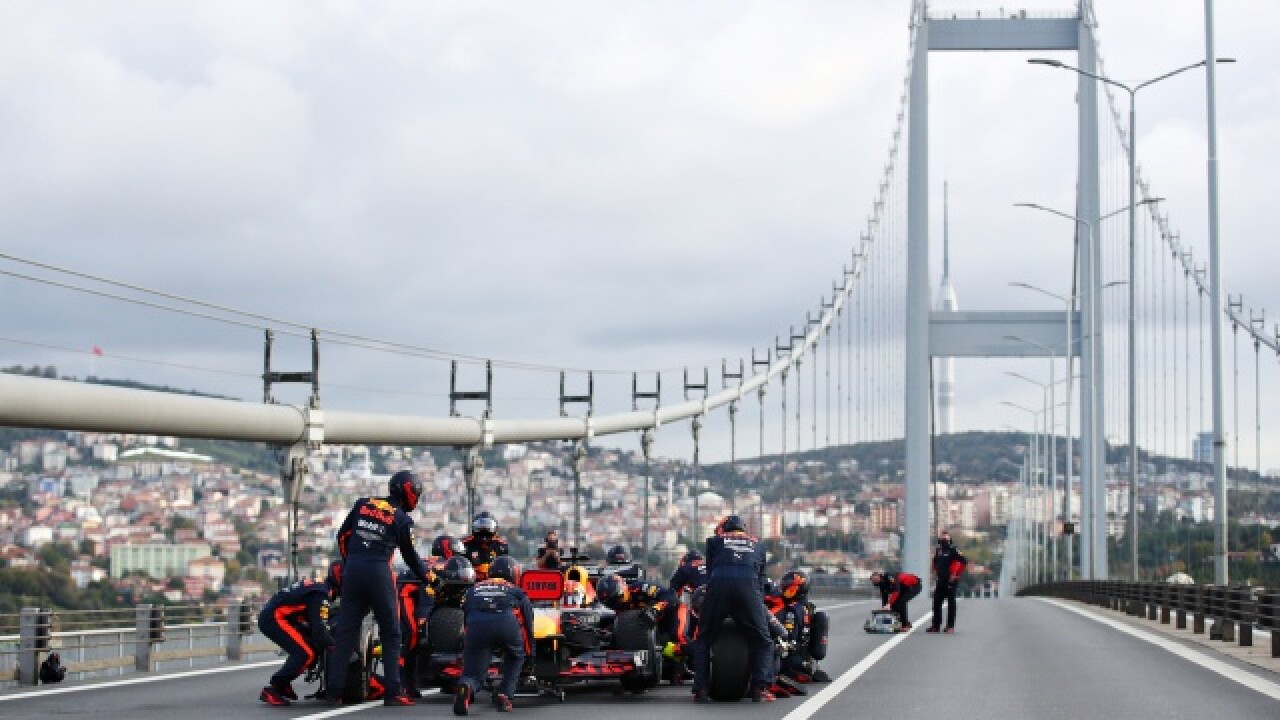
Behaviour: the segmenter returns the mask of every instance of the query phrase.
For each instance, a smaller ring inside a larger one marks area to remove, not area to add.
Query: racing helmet
[[[331,598],[335,598],[341,596],[343,563],[340,561],[334,560],[329,567],[326,576],[326,581],[329,585]]]
[[[495,558],[488,568],[488,578],[500,578],[518,586],[522,573],[522,569],[518,561],[510,556],[505,555]]]
[[[610,565],[622,565],[630,563],[630,554],[624,545],[616,545],[608,551],[606,558],[606,563]]]
[[[467,558],[460,556],[455,556],[448,559],[439,573],[445,583],[475,583],[476,574],[473,566]]]
[[[590,580],[588,571],[584,568],[575,564],[566,571],[565,576],[567,582],[575,582],[581,585],[589,584]]]
[[[681,558],[680,565],[683,566],[691,566],[696,567],[704,561],[704,558],[702,554],[696,550],[690,550]]]
[[[494,536],[497,532],[497,522],[487,510],[477,515],[474,519],[472,525],[472,532],[474,536],[487,537]]]
[[[791,601],[804,598],[808,594],[810,583],[808,576],[802,571],[798,570],[791,570],[784,574],[781,579],[780,584],[781,596],[785,599]]]
[[[430,554],[434,557],[442,558],[446,560],[455,556],[464,554],[464,548],[460,540],[448,534],[441,534],[434,539],[431,548]]]
[[[398,505],[406,512],[412,512],[417,506],[422,494],[422,484],[415,474],[408,470],[402,470],[395,473],[390,479],[388,485],[389,496],[394,503]]]
[[[690,611],[696,616],[700,616],[707,592],[707,587],[703,585],[694,590],[690,598]]]
[[[745,522],[739,515],[728,515],[717,525],[716,534],[719,535],[731,532],[747,532],[747,527]]]
[[[629,598],[629,590],[626,582],[616,574],[607,574],[597,580],[595,589],[598,600],[605,605],[611,607],[617,603],[625,603]]]
[[[586,598],[586,594],[581,583],[575,580],[566,580],[563,592],[561,606],[567,608],[579,608],[584,607],[587,603]]]

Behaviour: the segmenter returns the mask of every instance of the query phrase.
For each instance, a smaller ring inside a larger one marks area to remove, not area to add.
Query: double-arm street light
[[[1129,187],[1129,301],[1129,339],[1128,358],[1130,381],[1128,390],[1130,495],[1129,502],[1129,527],[1131,551],[1131,579],[1139,580],[1136,504],[1137,478],[1136,421],[1136,386],[1133,380],[1136,364],[1135,324],[1136,290],[1135,236],[1136,232],[1136,95],[1142,89],[1187,71],[1208,65],[1208,61],[1204,60],[1181,67],[1141,83],[1130,85],[1052,59],[1042,58],[1031,58],[1028,63],[1064,69],[1123,90],[1129,95],[1129,131],[1128,135]],[[1234,58],[1213,58],[1218,64],[1235,62]]]
[[[1081,360],[1087,364],[1091,386],[1088,406],[1091,432],[1082,442],[1088,443],[1089,457],[1093,458],[1087,493],[1082,490],[1082,501],[1088,505],[1080,514],[1085,519],[1081,563],[1082,574],[1088,579],[1095,579],[1095,558],[1105,545],[1105,533],[1100,534],[1096,527],[1097,502],[1093,494],[1105,492],[1105,482],[1093,472],[1101,465],[1105,472],[1105,455],[1098,461],[1100,451],[1105,453],[1105,448],[1098,447],[1096,429],[1102,416],[1101,397],[1098,393],[1098,374],[1101,369],[1095,342],[1090,342],[1090,356]],[[1090,249],[1090,283],[1083,291],[1067,298],[1024,283],[1011,283],[1016,286],[1036,291],[1063,301],[1067,306],[1067,331],[1068,343],[1073,342],[1071,330],[1071,311],[1074,301],[1082,295],[1090,298],[1087,330],[1095,337],[1100,335],[1101,315],[1101,290],[1124,283],[1118,280],[1100,287],[1101,265],[1097,230],[1103,221],[1127,211],[1133,214],[1130,207],[1119,208],[1092,221],[1036,203],[1020,202],[1014,206],[1043,211],[1074,222],[1084,227]],[[1131,353],[1136,345],[1134,335],[1134,306],[1133,285],[1130,281],[1130,325],[1129,345]],[[1136,387],[1134,373],[1136,369],[1131,357],[1129,368],[1129,387]],[[1072,377],[1071,360],[1074,354],[1069,343],[1067,350],[1068,377]],[[1139,201],[1138,206],[1161,202],[1164,198],[1152,197]],[[1070,498],[1070,468],[1067,479],[1067,503],[1069,516]],[[1131,498],[1136,492],[1136,475],[1131,475]],[[1078,244],[1072,262],[1078,261],[1080,256]],[[1136,524],[1131,524],[1131,529],[1136,539]],[[1068,446],[1068,463],[1071,463],[1071,450]],[[1069,401],[1072,393],[1070,385],[1067,390]],[[1071,435],[1068,426],[1068,443]],[[1131,400],[1131,412],[1135,405]],[[1131,433],[1131,444],[1135,440]]]
[[[1040,446],[1042,441],[1036,438],[1041,434],[1040,419],[1042,412],[1011,401],[1001,401],[1001,404],[1031,414],[1033,431],[1029,433],[1028,456],[1024,466],[1026,486],[1025,498],[1024,523],[1027,536],[1028,578],[1031,583],[1042,582],[1040,558],[1041,535],[1037,528],[1040,511],[1036,509],[1036,518],[1029,517],[1031,509],[1037,506],[1038,491],[1033,490],[1037,486],[1036,477],[1042,463]]]

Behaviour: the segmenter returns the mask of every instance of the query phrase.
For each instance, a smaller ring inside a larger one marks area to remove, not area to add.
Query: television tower
[[[940,435],[955,432],[955,362],[953,358],[945,357],[936,359],[936,430]],[[937,311],[954,313],[958,311],[958,303],[949,272],[949,217],[948,184],[944,181],[943,269]]]

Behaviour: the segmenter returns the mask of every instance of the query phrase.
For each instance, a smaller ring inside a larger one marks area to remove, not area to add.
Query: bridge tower
[[[1081,304],[1070,326],[1077,329],[1076,338],[1066,338],[1066,315],[1061,312],[931,312],[929,219],[928,62],[931,51],[1077,51],[1077,67],[1095,73],[1097,61],[1090,0],[1080,0],[1076,17],[1034,17],[1021,10],[1014,14],[930,15],[927,0],[915,0],[912,21],[914,37],[909,96],[907,210],[907,257],[905,418],[906,528],[903,553],[905,570],[927,577],[931,541],[928,509],[931,474],[931,369],[934,358],[979,357],[1048,357],[1033,344],[1008,340],[1014,335],[1053,350],[1056,357],[1102,357],[1101,336],[1095,328],[1093,302],[1100,295],[1097,234],[1076,224]],[[1101,406],[1103,379],[1100,365],[1093,369],[1087,361],[1081,363],[1081,464],[1082,526],[1081,577],[1107,578],[1104,499],[1105,437]],[[1097,82],[1081,75],[1078,88],[1078,172],[1075,215],[1092,223],[1100,214]]]

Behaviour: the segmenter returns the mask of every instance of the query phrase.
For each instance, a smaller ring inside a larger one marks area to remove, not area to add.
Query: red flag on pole
[[[92,349],[92,353],[97,356],[101,356],[104,354],[101,348],[95,345]]]

